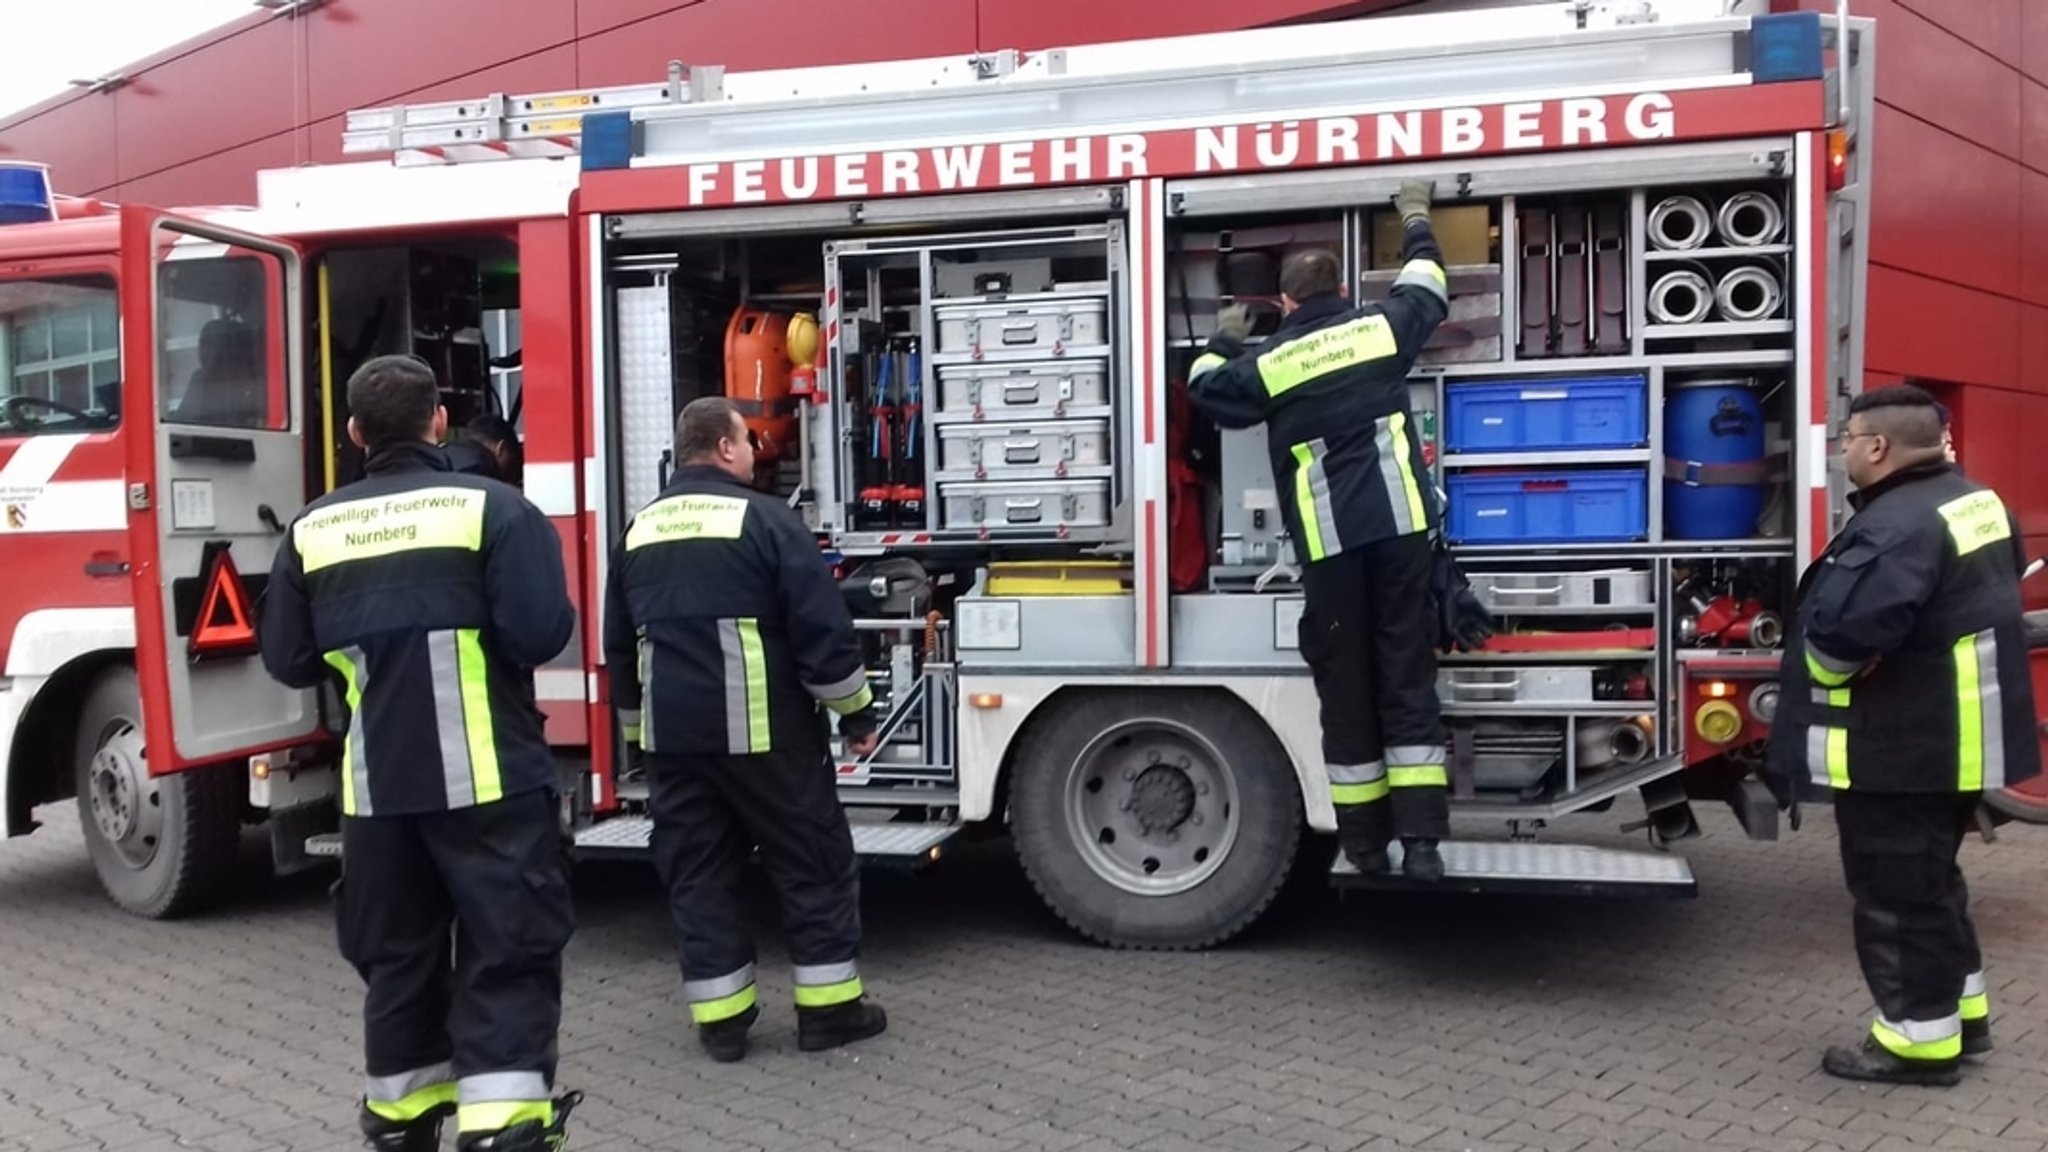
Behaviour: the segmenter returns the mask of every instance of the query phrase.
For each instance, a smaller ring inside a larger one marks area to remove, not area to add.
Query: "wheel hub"
[[[91,761],[87,783],[89,809],[97,831],[127,865],[133,868],[145,867],[155,856],[162,822],[160,790],[147,771],[144,747],[137,729],[124,723],[104,736]]]
[[[1127,808],[1145,835],[1155,835],[1175,830],[1193,814],[1197,797],[1197,785],[1190,779],[1184,759],[1178,766],[1154,762],[1137,774],[1131,784],[1131,793]]]
[[[1080,856],[1099,878],[1125,891],[1150,896],[1172,895],[1196,887],[1211,876],[1228,856],[1239,826],[1238,786],[1233,770],[1212,743],[1198,731],[1171,719],[1140,717],[1115,726],[1091,741],[1072,762],[1066,783],[1068,831]]]

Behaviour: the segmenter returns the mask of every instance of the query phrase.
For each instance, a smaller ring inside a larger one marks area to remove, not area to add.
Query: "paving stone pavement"
[[[1117,954],[1076,941],[1036,902],[1003,840],[965,848],[922,877],[870,873],[864,898],[869,986],[892,1013],[887,1037],[832,1054],[798,1053],[780,949],[764,942],[764,1016],[747,1063],[712,1065],[687,1033],[665,913],[647,868],[585,865],[577,876],[580,928],[568,958],[562,1079],[587,1093],[570,1145],[579,1152],[662,1150],[1048,1152],[1292,1152],[1296,1150],[1905,1152],[1909,1149],[2009,1152],[2048,1149],[2048,829],[2005,828],[1997,845],[1970,844],[1965,860],[1990,967],[1999,1050],[1954,1090],[1867,1089],[1829,1080],[1817,1068],[1820,1045],[1855,1037],[1866,1012],[1828,813],[1778,844],[1748,843],[1724,811],[1702,811],[1707,834],[1683,847],[1702,879],[1699,900],[1649,903],[1389,895],[1342,899],[1309,884],[1240,942],[1206,954]],[[359,986],[335,953],[324,876],[269,880],[260,839],[249,842],[251,878],[227,909],[185,923],[145,923],[115,912],[99,895],[69,809],[47,809],[44,831],[0,846],[0,1151],[338,1152],[352,1147]]]

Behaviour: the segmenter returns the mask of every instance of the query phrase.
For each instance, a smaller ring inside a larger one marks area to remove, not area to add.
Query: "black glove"
[[[1475,593],[1445,543],[1440,538],[1433,546],[1431,584],[1438,612],[1438,649],[1444,651],[1471,651],[1482,647],[1494,632],[1492,617]]]
[[[1788,823],[1793,832],[1801,828],[1800,798],[1801,783],[1795,774],[1800,765],[1788,763],[1778,755],[1768,755],[1758,775],[1777,803],[1778,810],[1787,814]]]

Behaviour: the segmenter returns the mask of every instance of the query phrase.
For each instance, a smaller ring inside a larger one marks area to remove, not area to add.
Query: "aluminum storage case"
[[[1024,529],[1093,528],[1106,526],[1110,521],[1109,479],[1095,479],[997,482],[956,482],[940,484],[941,526],[946,529]]]
[[[1470,571],[1466,574],[1476,596],[1491,612],[1507,614],[1533,609],[1580,609],[1591,613],[1613,608],[1649,608],[1652,604],[1651,573],[1641,570],[1616,569],[1579,571],[1521,573]]]
[[[939,399],[937,413],[941,417],[1006,419],[1013,413],[1045,412],[1056,415],[1068,409],[1100,407],[1109,405],[1108,366],[1103,360],[1009,364],[948,364],[935,367]]]
[[[969,353],[978,355],[1019,352],[1058,356],[1078,347],[1101,347],[1108,343],[1107,300],[1102,297],[1049,296],[1045,297],[1015,297],[1002,302],[935,306],[932,311],[938,330],[937,351],[944,354]]]
[[[1109,422],[1105,419],[1081,419],[1077,420],[1003,423],[976,422],[939,425],[940,471],[989,478],[1038,476],[1048,471],[1061,475],[1078,470],[1102,468],[1109,464]]]

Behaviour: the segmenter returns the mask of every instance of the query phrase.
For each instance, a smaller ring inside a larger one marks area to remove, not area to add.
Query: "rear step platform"
[[[1339,852],[1329,879],[1338,888],[1417,891],[1450,890],[1473,893],[1515,893],[1686,898],[1697,896],[1698,883],[1686,859],[1664,853],[1607,849],[1575,844],[1447,840],[1439,844],[1446,871],[1440,883],[1425,884],[1410,880],[1401,872],[1402,846],[1397,842],[1390,847],[1391,869],[1383,874],[1363,875]]]
[[[950,823],[887,823],[852,821],[851,830],[856,855],[863,863],[918,867],[938,860],[942,845],[960,831],[962,826]],[[641,857],[649,851],[653,821],[640,815],[614,818],[579,830],[575,838],[577,854],[582,858]]]

